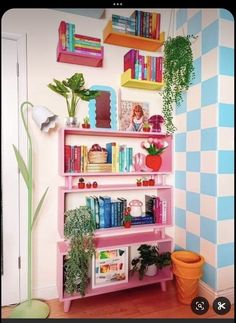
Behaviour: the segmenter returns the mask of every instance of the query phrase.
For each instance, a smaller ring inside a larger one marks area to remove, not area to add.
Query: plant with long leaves
[[[193,56],[191,44],[191,38],[196,38],[195,36],[191,35],[184,36],[168,37],[164,44],[164,71],[163,75],[164,81],[164,87],[162,92],[163,100],[163,107],[162,111],[164,116],[167,133],[173,133],[177,129],[173,122],[173,109],[176,104],[178,108],[183,100],[182,96],[184,91],[188,90],[195,76],[193,61]]]
[[[95,222],[90,208],[86,206],[81,206],[78,208],[72,209],[65,212],[65,217],[66,217],[64,230],[66,238],[70,240],[70,249],[68,253],[64,264],[65,278],[65,290],[67,293],[72,294],[79,291],[82,296],[84,296],[87,288],[89,278],[88,274],[89,270],[89,264],[91,259],[95,252],[94,236],[95,226]]]
[[[90,101],[91,99],[95,99],[100,93],[99,91],[86,89],[84,85],[85,85],[85,82],[84,77],[82,73],[76,73],[71,77],[61,81],[54,79],[53,80],[55,84],[51,83],[48,84],[48,87],[53,91],[64,97],[66,101],[67,107],[67,109],[69,117],[75,117],[77,105],[78,105],[79,100],[86,101]]]

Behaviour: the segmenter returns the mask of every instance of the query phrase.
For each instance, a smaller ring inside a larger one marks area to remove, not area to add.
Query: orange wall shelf
[[[112,28],[112,21],[109,21],[103,31],[103,42],[109,44],[125,47],[144,50],[149,51],[157,51],[160,49],[164,42],[165,38],[165,34],[163,31],[160,35],[160,40],[143,37],[133,35],[124,33],[120,33],[116,31]]]
[[[164,83],[159,83],[157,82],[144,80],[132,79],[131,76],[131,69],[128,69],[128,70],[121,74],[121,86],[133,88],[136,88],[148,90],[159,90],[162,88],[163,84]]]
[[[103,46],[101,55],[97,56],[95,56],[92,54],[79,54],[75,52],[72,52],[64,50],[61,48],[60,44],[58,44],[57,49],[57,61],[60,62],[72,64],[84,65],[94,67],[102,67],[103,63]]]

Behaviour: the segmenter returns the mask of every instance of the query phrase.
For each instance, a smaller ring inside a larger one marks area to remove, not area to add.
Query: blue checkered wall
[[[192,43],[195,72],[196,76],[188,92],[184,93],[182,105],[176,109],[175,121],[178,129],[175,135],[175,158],[177,167],[175,167],[175,201],[176,249],[185,249],[194,251],[203,255],[205,259],[203,281],[216,291],[233,287],[234,255],[234,192],[233,188],[234,174],[234,69],[234,21],[231,13],[224,9],[179,9],[176,13],[176,31],[179,35],[183,34],[183,30],[188,34],[198,35],[197,39]]]

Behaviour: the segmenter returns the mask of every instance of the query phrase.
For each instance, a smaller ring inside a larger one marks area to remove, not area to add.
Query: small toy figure
[[[129,131],[142,131],[143,127],[144,119],[144,113],[142,107],[139,105],[135,105],[132,112],[131,121],[129,127],[126,129]]]

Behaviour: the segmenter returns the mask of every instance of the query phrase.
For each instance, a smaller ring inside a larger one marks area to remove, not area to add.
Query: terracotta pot
[[[78,188],[82,189],[85,188],[85,183],[83,182],[84,183],[79,182],[78,184]]]
[[[143,182],[143,186],[148,186],[148,180],[144,180]]]
[[[155,180],[153,179],[149,179],[148,182],[149,186],[154,186],[155,184]]]
[[[154,171],[158,171],[160,168],[162,163],[162,159],[160,155],[147,155],[146,158],[146,166],[150,168]]]
[[[86,129],[90,128],[90,124],[82,124],[82,128],[88,128]]]
[[[151,129],[149,128],[143,128],[143,132],[150,132]]]
[[[131,226],[131,222],[124,222],[124,227],[126,228],[130,228]]]
[[[97,182],[93,182],[92,185],[93,188],[97,188],[98,185]]]
[[[142,184],[142,182],[137,182],[137,184],[136,182],[137,186],[141,186]]]
[[[89,188],[91,188],[92,184],[90,183],[86,183],[86,187]]]

